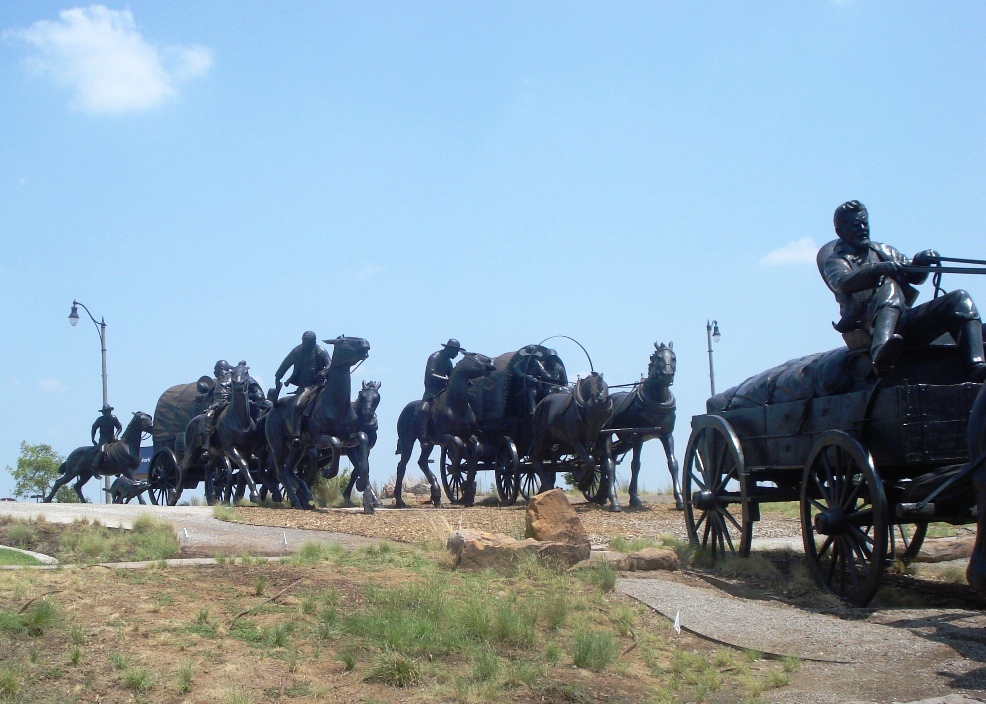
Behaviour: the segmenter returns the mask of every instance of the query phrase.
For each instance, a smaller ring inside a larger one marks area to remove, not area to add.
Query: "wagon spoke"
[[[735,524],[735,519],[727,512],[723,511],[720,517],[720,521],[722,529],[722,533],[728,545],[731,552],[737,552],[734,546],[725,520],[727,517]]]
[[[713,518],[711,517],[709,512],[704,512],[703,519],[705,519],[706,523],[703,535],[702,545],[704,549],[708,545],[710,532],[711,532]]]
[[[854,486],[853,490],[847,499],[841,502],[840,506],[845,510],[849,510],[853,505],[854,507],[856,501],[860,496],[865,486],[865,482],[860,482]]]
[[[728,510],[722,508],[722,513],[724,517],[730,521],[738,531],[742,532],[742,528],[740,523],[736,519]]]
[[[862,530],[858,527],[850,524],[849,529],[851,533],[857,538],[859,543],[864,543],[872,547],[875,543],[875,538],[867,532]]]

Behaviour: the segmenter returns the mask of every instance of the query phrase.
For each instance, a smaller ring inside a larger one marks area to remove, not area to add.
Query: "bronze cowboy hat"
[[[442,344],[442,347],[449,349],[454,349],[464,353],[465,351],[461,346],[458,340],[454,338],[449,338],[448,342]]]
[[[101,407],[100,412],[111,412],[115,409],[114,408],[108,404],[104,404],[102,408]]]

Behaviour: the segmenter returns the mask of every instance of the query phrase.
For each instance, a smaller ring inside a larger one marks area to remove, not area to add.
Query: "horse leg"
[[[346,486],[342,492],[344,501],[347,504],[351,503],[351,499],[352,491],[354,487],[356,482],[356,478],[354,474],[350,473],[349,479]]]
[[[668,433],[660,437],[666,453],[668,469],[671,476],[673,493],[675,500],[676,509],[683,510],[683,503],[680,486],[679,473],[679,466],[674,454],[674,443],[672,434]]]
[[[420,441],[421,447],[421,452],[419,456],[418,465],[420,470],[426,478],[430,487],[430,498],[434,507],[440,507],[442,491],[439,481],[437,477],[430,467],[430,456],[434,446],[433,444],[425,441]]]
[[[250,488],[250,501],[253,503],[260,503],[259,492],[255,482],[250,472],[249,464],[240,452],[239,448],[234,446],[228,452],[232,459],[239,469],[242,478]],[[242,498],[245,487],[238,486],[236,492],[238,498]]]
[[[63,463],[61,467],[62,475],[56,480],[47,496],[43,498],[43,503],[50,503],[53,499],[58,489],[65,485],[70,481],[75,478],[75,475],[67,472],[65,463]]]
[[[402,488],[408,462],[413,451],[413,441],[401,443],[401,450],[400,459],[397,466],[394,490],[395,508],[403,509],[408,507],[402,497]],[[422,443],[422,453],[425,447]]]
[[[81,503],[88,503],[82,491],[82,488],[93,475],[87,472],[85,473],[80,473],[78,480],[73,487],[79,498]]]
[[[601,459],[602,468],[607,486],[607,493],[610,506],[610,511],[617,512],[622,510],[619,504],[616,489],[616,474],[615,467],[616,465],[612,450],[612,437],[607,435],[603,441],[603,453]]]
[[[643,442],[642,438],[635,436],[632,449],[631,472],[631,478],[629,486],[630,506],[635,508],[642,507],[643,503],[639,497],[638,492],[638,480],[641,467],[641,454]]]

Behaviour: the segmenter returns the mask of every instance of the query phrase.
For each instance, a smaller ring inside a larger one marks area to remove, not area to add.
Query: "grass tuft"
[[[402,654],[391,651],[380,654],[375,660],[368,675],[366,680],[380,682],[394,687],[405,688],[419,684],[422,679],[422,672],[418,663]]]
[[[599,672],[609,665],[617,655],[619,651],[619,644],[611,633],[588,628],[582,627],[576,630],[572,641],[570,654],[576,667]]]

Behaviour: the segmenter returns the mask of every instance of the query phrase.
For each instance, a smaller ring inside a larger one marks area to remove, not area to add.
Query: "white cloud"
[[[810,238],[804,237],[769,253],[760,260],[760,264],[764,266],[781,266],[814,263],[819,248]]]
[[[41,391],[45,393],[59,393],[63,392],[67,389],[60,381],[55,378],[46,378],[39,380],[38,384]]]
[[[151,109],[178,95],[177,84],[205,74],[212,65],[212,51],[202,47],[169,46],[159,49],[143,38],[129,9],[115,11],[100,4],[85,8],[79,7],[61,11],[58,21],[40,20],[26,29],[7,30],[2,36],[26,42],[37,50],[35,55],[25,60],[25,64],[39,75],[46,76],[74,90],[73,107],[94,114],[114,114]]]

